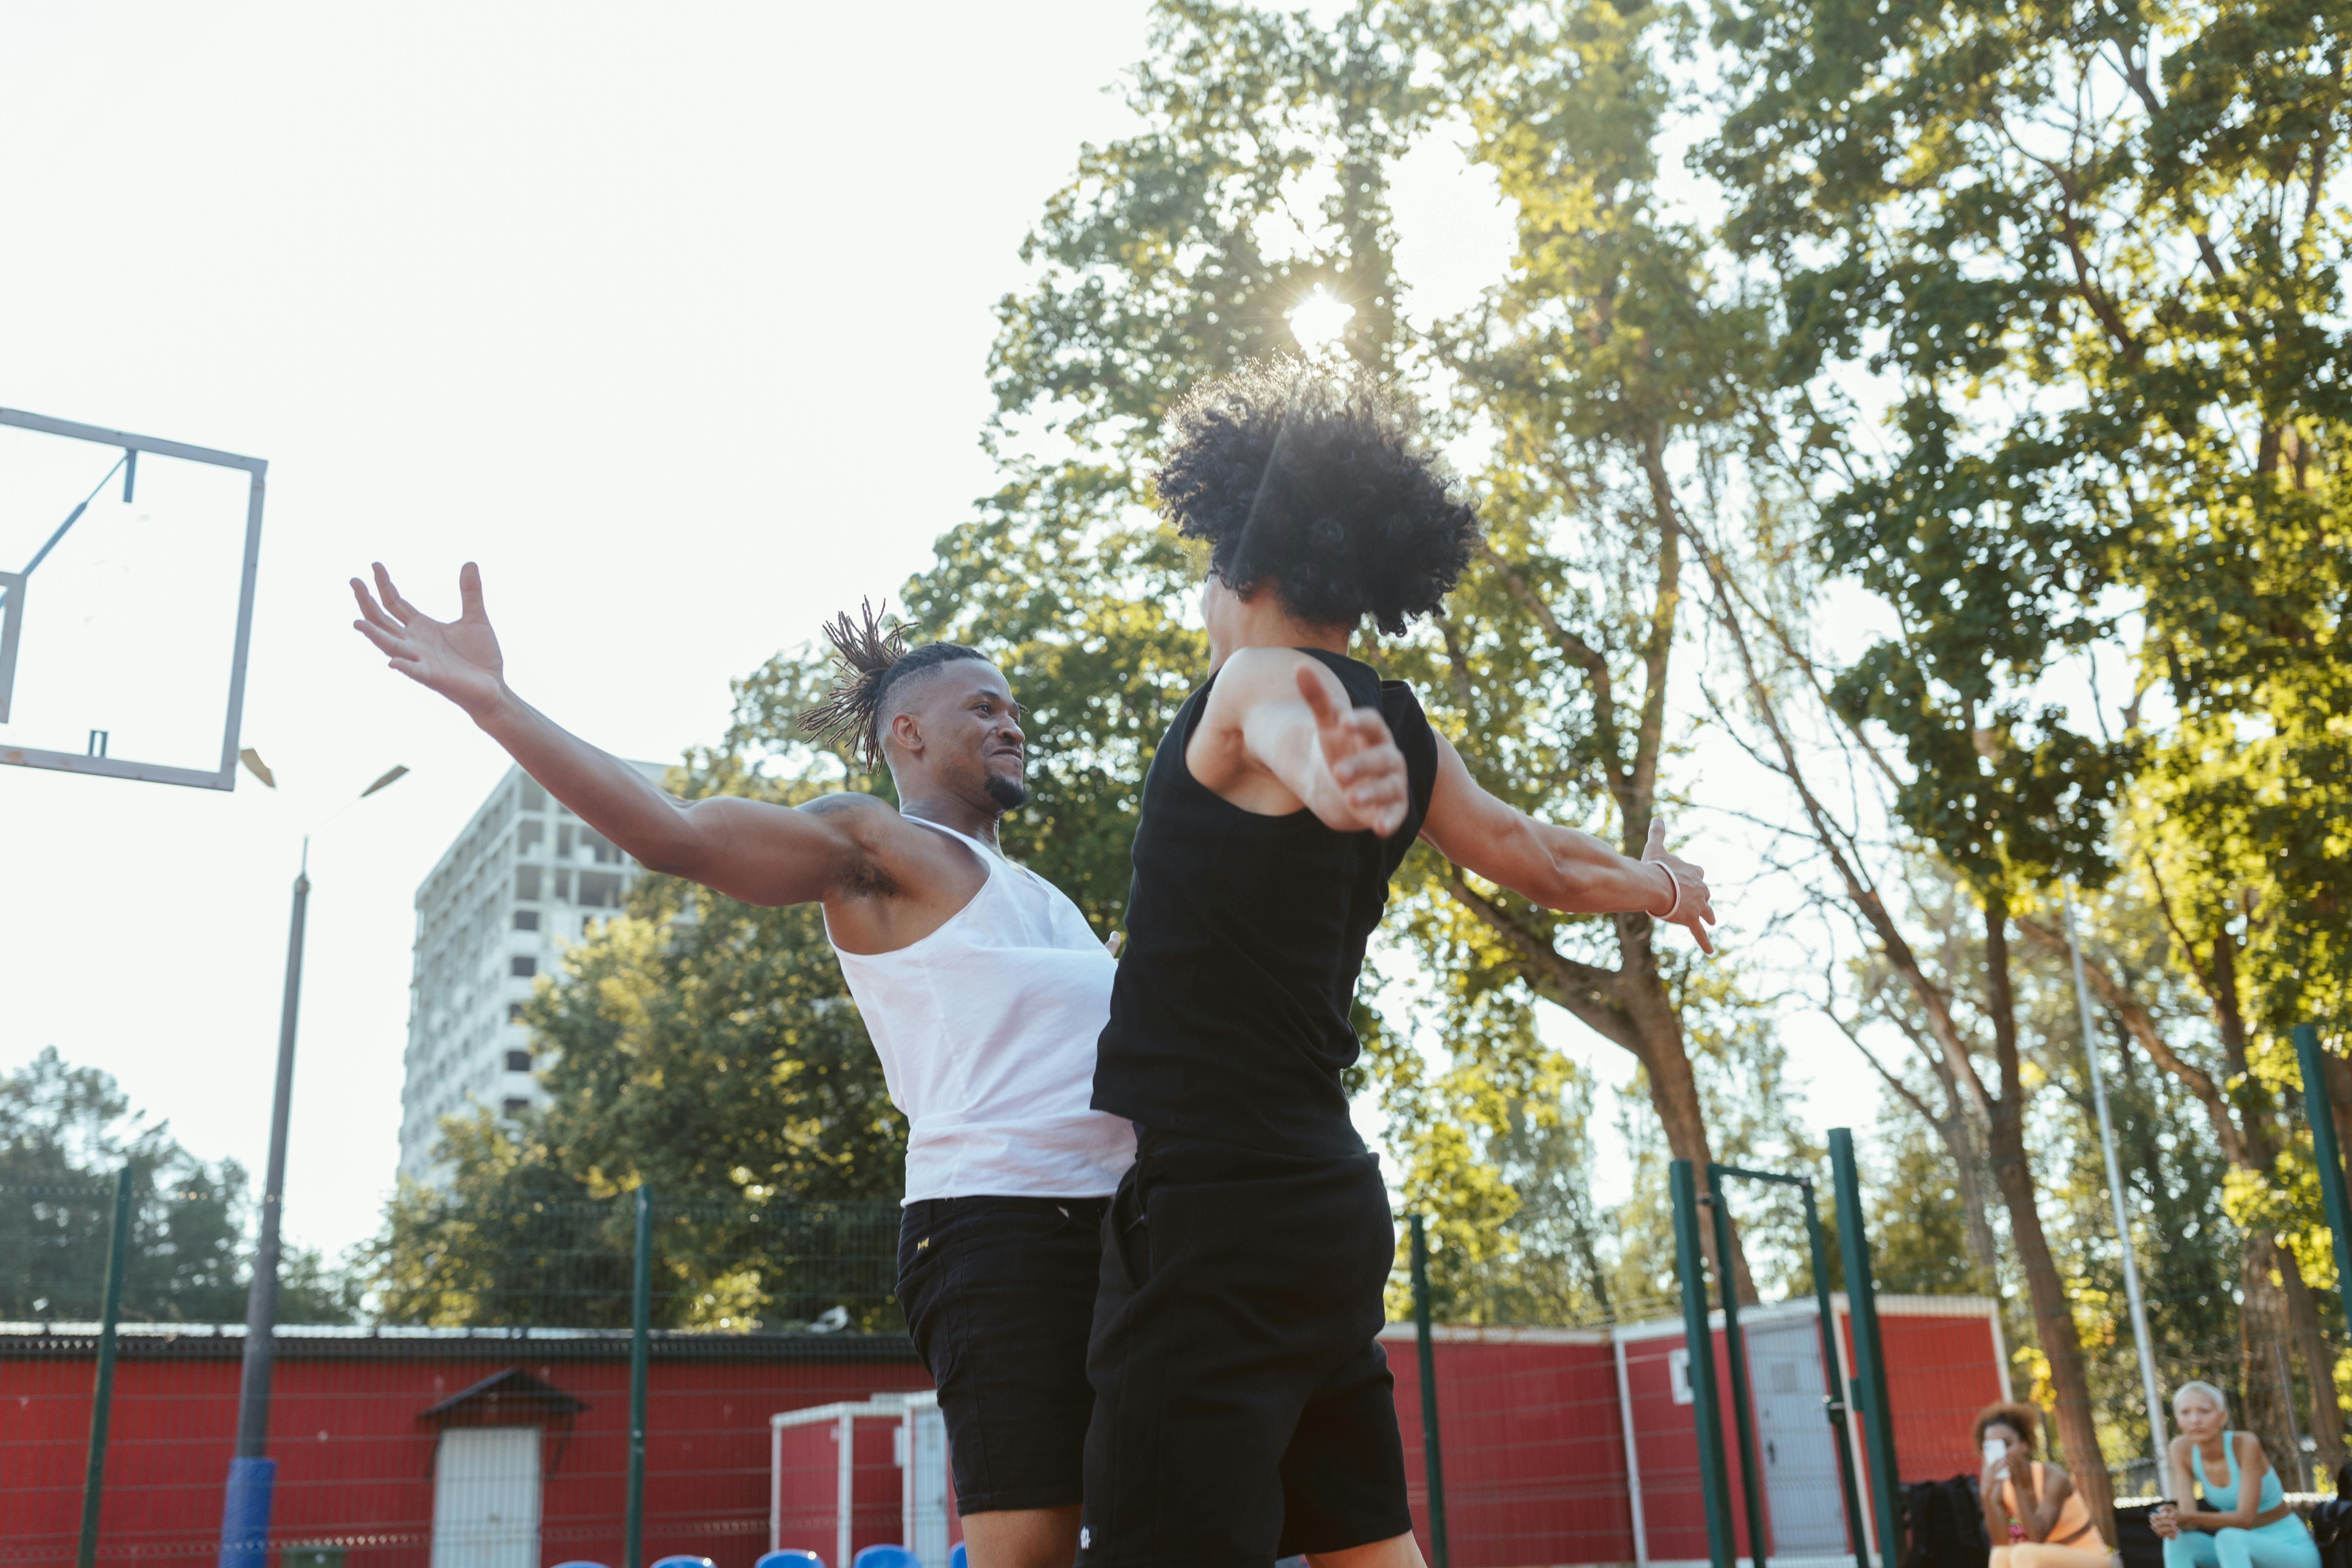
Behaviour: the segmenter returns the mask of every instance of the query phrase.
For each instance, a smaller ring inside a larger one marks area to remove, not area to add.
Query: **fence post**
[[[1862,1416],[1865,1461],[1877,1529],[1879,1553],[1885,1568],[1897,1568],[1902,1557],[1902,1531],[1897,1471],[1873,1280],[1851,1129],[1832,1128],[1828,1135],[1855,1364],[1852,1399]]]
[[[1741,1483],[1749,1552],[1754,1568],[1768,1568],[1764,1546],[1765,1528],[1752,1429],[1751,1400],[1743,1336],[1738,1323],[1738,1306],[1729,1259],[1734,1256],[1732,1226],[1721,1177],[1722,1166],[1710,1163],[1707,1173],[1707,1192],[1700,1201],[1709,1205],[1717,1245],[1718,1293],[1722,1305],[1736,1446],[1742,1469]]]
[[[651,1282],[650,1189],[641,1184],[635,1190],[630,1393],[630,1436],[626,1484],[625,1568],[643,1568],[643,1527]]]
[[[2305,1114],[2313,1142],[2325,1215],[2332,1235],[2339,1296],[2344,1306],[2347,1326],[2352,1326],[2352,1206],[2347,1206],[2345,1173],[2332,1114],[2332,1100],[2326,1086],[2316,1026],[2307,1024],[2295,1026],[2292,1032],[2302,1076]]]
[[[1694,1166],[1688,1160],[1674,1160],[1669,1166],[1677,1263],[1685,1328],[1685,1352],[1698,1447],[1699,1475],[1712,1568],[1735,1568],[1736,1543],[1731,1533],[1729,1498],[1716,1384],[1704,1255],[1698,1228]]]
[[[1843,1500],[1857,1568],[1870,1568],[1867,1531],[1857,1482],[1847,1402],[1837,1373],[1841,1364],[1825,1238],[1820,1218],[1816,1191],[1811,1180],[1800,1183],[1803,1200],[1821,1341],[1825,1387],[1824,1410],[1832,1429],[1840,1472]]]
[[[1417,1213],[1410,1218],[1412,1275],[1422,1411],[1423,1444],[1428,1498],[1428,1516],[1434,1568],[1449,1568],[1449,1555],[1427,1267],[1427,1249],[1424,1217]]]
[[[86,1468],[77,1568],[94,1568],[100,1524],[110,1404],[117,1353],[117,1338],[126,1269],[133,1173],[128,1163],[120,1171],[116,1181]]]

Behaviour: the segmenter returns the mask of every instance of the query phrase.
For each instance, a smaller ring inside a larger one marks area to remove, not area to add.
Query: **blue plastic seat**
[[[673,1554],[657,1560],[650,1568],[717,1568],[709,1558],[692,1554]]]
[[[958,1542],[951,1552],[950,1561],[950,1568],[968,1568],[968,1556],[965,1542]]]
[[[915,1552],[900,1545],[874,1545],[856,1552],[852,1568],[920,1568],[920,1562]]]
[[[772,1551],[761,1556],[754,1564],[754,1568],[827,1568],[820,1555],[814,1552],[793,1549]]]

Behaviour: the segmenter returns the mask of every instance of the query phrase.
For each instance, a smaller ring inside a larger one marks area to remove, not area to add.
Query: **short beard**
[[[1012,812],[1024,805],[1030,795],[1025,784],[1018,779],[1005,778],[992,773],[986,775],[984,781],[984,790],[1003,812]]]

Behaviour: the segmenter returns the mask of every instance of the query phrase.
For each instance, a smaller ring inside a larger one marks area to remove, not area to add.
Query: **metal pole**
[[[1829,1133],[1835,1206],[1838,1216],[1855,1365],[1852,1400],[1862,1415],[1865,1458],[1881,1559],[1885,1568],[1899,1568],[1902,1535],[1897,1493],[1898,1477],[1871,1268],[1851,1129],[1832,1128]]]
[[[1704,1253],[1700,1243],[1693,1163],[1678,1159],[1669,1164],[1677,1265],[1685,1328],[1685,1351],[1698,1450],[1700,1488],[1706,1516],[1711,1568],[1735,1568],[1735,1547],[1715,1374]]]
[[[1732,1228],[1721,1180],[1724,1166],[1709,1163],[1707,1193],[1700,1201],[1710,1206],[1718,1261],[1717,1284],[1724,1317],[1724,1330],[1737,1450],[1741,1467],[1741,1491],[1745,1510],[1748,1552],[1755,1568],[1768,1568],[1764,1546],[1765,1526],[1752,1429],[1751,1401],[1743,1336],[1738,1325],[1734,1275],[1727,1263],[1733,1255]]]
[[[1428,1516],[1434,1568],[1450,1568],[1427,1268],[1427,1246],[1423,1215],[1415,1213],[1410,1219],[1412,1279],[1417,1342],[1424,1463],[1428,1497]]]
[[[304,868],[294,882],[269,1142],[248,1300],[235,1450],[225,1500],[219,1568],[266,1568],[275,1467],[267,1455],[278,1300],[284,1176],[310,881],[307,876],[307,838]]]
[[[1847,1423],[1848,1406],[1837,1375],[1841,1361],[1836,1348],[1834,1310],[1830,1285],[1826,1243],[1813,1184],[1801,1182],[1816,1300],[1825,1388],[1824,1411],[1831,1426],[1839,1466],[1843,1499],[1856,1568],[1869,1568],[1866,1530]]]
[[[2347,1202],[2344,1167],[2332,1113],[2332,1099],[2327,1089],[2317,1031],[2312,1025],[2298,1025],[2291,1031],[2301,1069],[2305,1116],[2312,1137],[2326,1217],[2332,1236],[2339,1293],[2347,1325],[2352,1325],[2352,1202]]]
[[[2119,1240],[2129,1312],[2137,1352],[2154,1470],[2154,1489],[2160,1493],[2166,1489],[2166,1426],[2126,1200],[2113,1132],[2072,898],[2066,900],[2064,910],[2083,1047],[2086,1057],[2116,1229]]]
[[[111,1397],[117,1355],[117,1337],[126,1270],[133,1173],[128,1164],[118,1173],[114,1199],[82,1505],[77,1568],[95,1568]]]
[[[651,1203],[649,1188],[640,1184],[635,1193],[634,1278],[630,1384],[630,1439],[626,1484],[625,1568],[643,1568],[643,1513],[646,1437],[647,1374],[651,1286]]]
[[[2345,1171],[2333,1120],[2331,1098],[2326,1089],[2320,1045],[2315,1026],[2299,1024],[2291,1031],[2303,1078],[2305,1109],[2316,1158],[2324,1208],[2333,1238],[2340,1297],[2348,1324],[2352,1324],[2352,1202],[2347,1202]]]

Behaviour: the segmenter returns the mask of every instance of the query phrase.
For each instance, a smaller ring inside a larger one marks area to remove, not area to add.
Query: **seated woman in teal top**
[[[2190,1382],[2175,1392],[2173,1414],[2182,1435],[2171,1440],[2168,1456],[2175,1502],[2158,1508],[2150,1521],[2162,1540],[2166,1568],[2319,1568],[2321,1557],[2306,1528],[2284,1502],[2282,1482],[2255,1436],[2228,1429],[2226,1406],[2221,1392],[2207,1383]],[[2202,1506],[2189,1502],[2191,1480],[2202,1485]],[[2227,1481],[2217,1480],[2215,1472],[2225,1466]]]

